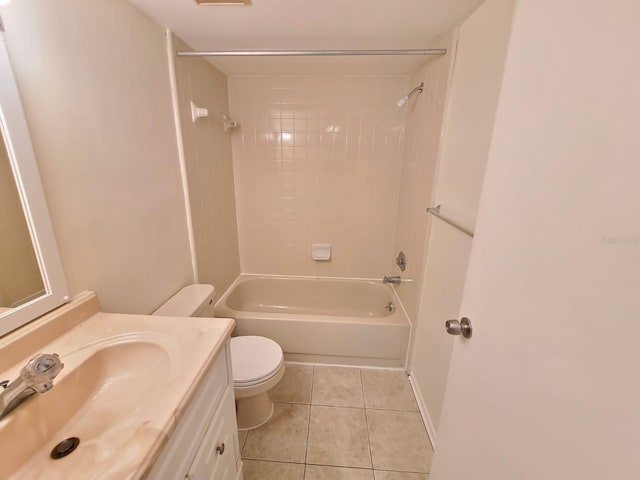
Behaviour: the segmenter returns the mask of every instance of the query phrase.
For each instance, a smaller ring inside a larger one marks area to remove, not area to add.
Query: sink
[[[35,394],[0,422],[0,452],[12,452],[4,455],[2,473],[28,479],[29,475],[17,475],[19,470],[33,457],[40,457],[47,462],[53,462],[49,457],[49,453],[54,446],[67,437],[78,437],[81,443],[77,451],[85,450],[92,458],[116,455],[124,449],[135,425],[126,420],[138,415],[162,393],[162,375],[168,373],[170,366],[169,355],[159,344],[147,342],[132,341],[124,343],[117,343],[99,348],[88,356],[81,350],[72,354],[61,354],[65,367],[53,389],[45,394]],[[99,439],[109,438],[110,450],[99,448]],[[122,409],[131,416],[113,420]],[[153,373],[159,377],[150,381]],[[69,459],[60,459],[54,462],[64,462]],[[77,357],[84,357],[79,363]]]
[[[33,479],[61,480],[80,479],[115,479],[138,478],[144,473],[139,470],[149,464],[150,455],[156,454],[175,424],[176,415],[183,408],[222,339],[232,325],[212,319],[157,317],[98,313],[51,343],[40,351],[59,354],[65,366],[54,382],[54,388],[46,393],[33,395],[0,421],[0,470],[2,478],[26,480]],[[79,437],[80,443],[75,451],[57,460],[50,458],[50,452],[58,443],[69,437]],[[15,379],[22,364],[18,364],[0,375],[0,379]]]

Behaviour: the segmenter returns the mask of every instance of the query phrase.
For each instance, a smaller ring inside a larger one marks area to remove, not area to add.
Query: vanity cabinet
[[[239,445],[238,440],[229,342],[210,367],[201,385],[183,414],[147,478],[149,480],[238,480],[242,479]]]

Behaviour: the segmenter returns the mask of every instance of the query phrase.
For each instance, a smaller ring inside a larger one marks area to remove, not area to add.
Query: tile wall
[[[393,245],[400,180],[405,113],[396,106],[396,100],[406,93],[409,78],[405,76],[230,76],[228,80],[231,114],[241,125],[232,135],[241,267],[244,273],[257,273],[378,278],[387,273]],[[311,243],[332,243],[332,259],[328,263],[311,260]]]
[[[176,79],[186,168],[199,283],[210,283],[215,286],[215,299],[221,296],[240,273],[237,233],[232,154],[231,149],[231,134],[223,130],[223,115],[229,116],[226,77],[208,62],[201,58],[176,57],[175,61]],[[192,100],[196,106],[208,108],[209,116],[192,122],[190,104]],[[176,50],[191,50],[182,40],[174,35],[174,46]]]
[[[401,179],[398,203],[397,222],[394,226],[395,236],[393,254],[388,268],[392,273],[415,281],[395,287],[412,321],[416,320],[422,283],[422,278],[428,235],[427,227],[429,219],[426,209],[433,202],[434,179],[441,142],[443,121],[445,114],[445,102],[454,60],[455,38],[452,33],[440,39],[440,46],[447,49],[449,53],[444,56],[434,58],[422,64],[412,76],[410,84],[411,89],[424,81],[425,91],[408,102],[405,108],[407,114],[406,127],[406,134],[401,171]],[[395,264],[395,255],[402,250],[407,256],[407,268],[403,273]]]

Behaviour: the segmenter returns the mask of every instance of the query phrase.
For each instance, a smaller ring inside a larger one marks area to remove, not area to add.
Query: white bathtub
[[[287,360],[373,366],[399,367],[404,365],[410,332],[410,325],[392,289],[380,281],[241,275],[215,305],[215,315],[219,317],[231,317],[237,319],[236,335],[260,335],[274,339],[282,346]],[[385,308],[390,302],[393,306],[392,312]]]

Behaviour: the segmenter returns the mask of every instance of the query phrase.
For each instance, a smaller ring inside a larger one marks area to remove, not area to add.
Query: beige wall
[[[43,292],[44,288],[39,267],[34,251],[13,174],[2,135],[0,133],[0,264],[2,268],[0,272],[0,308],[15,306],[38,292]]]
[[[223,131],[223,115],[229,117],[227,83],[227,78],[208,62],[201,58],[175,57],[175,65],[180,117],[188,185],[199,282],[215,285],[217,298],[225,291],[240,273],[234,189],[233,164],[231,145],[231,132]],[[192,123],[190,101],[209,110],[209,116]],[[184,42],[174,36],[174,50],[191,50]]]
[[[431,206],[436,163],[440,146],[446,94],[449,86],[455,47],[455,36],[451,34],[440,40],[441,46],[449,51],[447,55],[425,62],[412,76],[410,84],[411,89],[424,81],[425,91],[409,101],[404,108],[407,113],[405,137],[395,231],[394,248],[389,268],[392,273],[414,281],[395,287],[411,320],[415,322],[422,281],[422,274],[426,250],[428,218],[426,208]],[[407,258],[407,268],[403,273],[395,263],[396,254],[402,250]]]
[[[459,223],[472,227],[475,221],[493,127],[512,19],[514,0],[487,0],[460,28],[458,45],[444,131],[442,152],[439,161],[434,204],[443,204],[443,212]],[[431,228],[420,302],[420,311],[410,367],[429,414],[434,430],[438,427],[452,347],[452,337],[445,333],[444,321],[458,316],[472,241],[470,237],[431,216]]]
[[[229,80],[231,114],[240,122],[240,128],[232,134],[242,272],[254,273],[370,277],[378,278],[387,273],[392,252],[400,174],[404,111],[397,108],[395,102],[407,92],[407,77],[314,76],[310,77],[231,76]],[[311,259],[311,243],[332,243],[333,249],[331,262],[316,262]]]
[[[488,156],[507,45],[515,0],[487,0],[466,22],[460,32],[460,46],[458,50],[452,94],[450,100],[446,134],[443,139],[443,160],[440,164],[436,193],[436,201],[442,205],[442,211],[466,227],[473,229],[482,187],[482,181]]]
[[[6,42],[16,75],[70,291],[72,295],[86,289],[96,290],[106,311],[142,313],[150,311],[191,279],[190,256],[172,113],[164,30],[124,0],[66,0],[56,1],[20,0],[0,9],[6,29]]]

